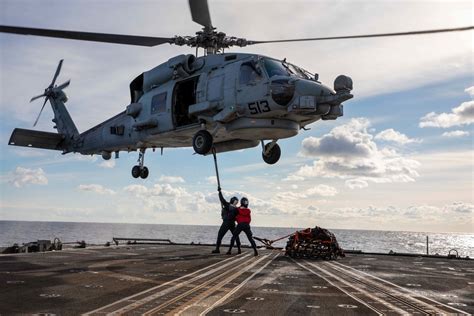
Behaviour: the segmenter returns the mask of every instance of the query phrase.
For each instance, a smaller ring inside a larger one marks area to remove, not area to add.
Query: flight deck
[[[211,254],[213,247],[192,245],[148,245],[139,244],[64,250],[49,252],[0,255],[0,315],[21,314],[50,315],[104,315],[109,314],[142,315],[231,315],[235,314],[252,315],[422,315],[447,314],[468,315],[474,313],[474,265],[472,260],[366,254],[348,254],[345,258],[331,261],[317,260],[291,259],[279,250],[260,250],[259,257],[254,257],[252,249],[244,249],[241,255]]]

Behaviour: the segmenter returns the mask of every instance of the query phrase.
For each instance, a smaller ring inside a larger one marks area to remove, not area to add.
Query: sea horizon
[[[112,241],[114,237],[119,238],[135,238],[168,239],[176,243],[190,243],[213,244],[216,240],[219,225],[205,225],[117,223],[46,221],[32,221],[0,220],[0,246],[4,247],[44,239],[52,240],[57,237],[63,242],[74,242],[83,240],[90,245],[102,245]],[[342,229],[323,227],[334,233],[342,248],[348,250],[360,250],[364,252],[372,252],[385,253],[392,252],[403,253],[426,254],[426,237],[428,236],[429,254],[447,255],[451,249],[456,249],[460,256],[474,257],[473,247],[474,241],[474,234],[470,233],[393,231],[355,229]],[[252,226],[253,236],[273,240],[293,233],[305,227],[270,227]],[[287,238],[273,244],[278,247],[285,247]],[[231,234],[227,233],[222,243],[229,243]],[[244,244],[248,243],[247,238],[242,234],[241,239]]]
[[[53,220],[36,220],[32,221],[28,220],[0,219],[0,222],[25,222],[52,223],[72,223],[95,224],[121,224],[128,225],[126,224],[139,225],[162,225],[185,226],[209,226],[213,227],[215,226],[219,227],[221,222],[214,224],[190,224],[168,223],[153,223],[131,222],[112,222],[90,221],[75,221]],[[396,232],[419,233],[442,234],[455,234],[470,235],[474,235],[474,231],[472,232],[456,231],[433,231],[411,230],[403,230],[389,229],[391,230],[375,229],[351,228],[343,228],[323,226],[318,226],[330,230],[345,230],[364,231],[387,232]],[[267,228],[285,228],[304,229],[308,227],[282,226],[273,226],[251,225],[252,227]],[[316,225],[309,228],[312,228],[319,225]]]

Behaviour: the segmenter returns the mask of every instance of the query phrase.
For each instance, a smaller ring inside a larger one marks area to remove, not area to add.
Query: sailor
[[[255,241],[253,240],[252,233],[250,228],[251,216],[251,211],[248,207],[250,203],[246,197],[242,197],[236,218],[237,226],[234,231],[230,246],[227,254],[230,255],[234,244],[235,240],[238,240],[240,232],[244,231],[254,251],[254,255],[258,257],[258,253],[256,247]]]
[[[222,194],[220,186],[219,188],[218,186],[219,198],[222,206],[221,215],[223,221],[219,230],[218,233],[216,245],[216,249],[211,252],[214,253],[220,253],[219,249],[223,238],[226,233],[230,230],[232,235],[236,227],[235,223],[235,219],[237,214],[237,208],[238,198],[234,196],[230,200],[230,202],[226,201]],[[241,252],[240,243],[240,239],[237,237],[236,241],[239,255]]]

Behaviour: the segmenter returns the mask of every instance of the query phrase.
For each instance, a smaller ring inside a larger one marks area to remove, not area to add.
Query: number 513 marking
[[[262,100],[260,101],[252,102],[248,104],[248,107],[250,111],[250,114],[258,114],[267,112],[271,111],[271,108],[269,106],[268,101],[264,100]]]

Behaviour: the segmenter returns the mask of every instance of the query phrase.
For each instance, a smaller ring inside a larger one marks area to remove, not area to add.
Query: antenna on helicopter
[[[42,98],[40,97],[45,97],[45,99],[40,111],[33,125],[34,126],[36,126],[38,122],[44,108],[49,98],[55,96],[56,93],[61,90],[69,86],[70,82],[70,80],[69,80],[62,84],[58,86],[54,85],[62,67],[63,59],[61,59],[58,65],[52,81],[50,85],[46,88],[43,94],[31,98],[30,103],[37,99]]]

